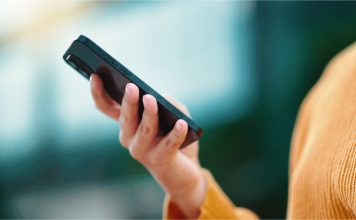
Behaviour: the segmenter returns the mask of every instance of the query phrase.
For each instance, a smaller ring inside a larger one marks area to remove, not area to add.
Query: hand
[[[179,119],[172,130],[164,137],[158,136],[158,108],[156,99],[151,95],[147,94],[143,96],[144,110],[141,121],[139,124],[138,111],[139,91],[137,86],[131,83],[127,84],[121,106],[106,93],[99,75],[92,74],[90,79],[91,83],[91,91],[97,108],[105,114],[118,122],[121,128],[119,139],[122,145],[129,150],[131,156],[143,165],[151,174],[186,216],[188,218],[194,218],[198,217],[200,207],[203,201],[206,189],[206,184],[201,169],[198,158],[198,142],[193,143],[181,150],[179,148],[185,139],[188,129],[187,123],[183,120]],[[171,97],[166,97],[169,101],[184,113],[188,114],[186,107],[179,103]]]

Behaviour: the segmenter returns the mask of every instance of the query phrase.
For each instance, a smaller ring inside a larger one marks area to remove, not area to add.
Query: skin
[[[98,75],[92,74],[90,79],[91,85],[91,91],[96,107],[103,113],[119,123],[120,129],[119,139],[123,147],[129,150],[131,156],[146,168],[175,204],[177,205],[187,218],[193,219],[198,217],[200,213],[200,208],[203,202],[206,189],[206,181],[203,176],[198,157],[198,142],[193,143],[181,150],[179,148],[183,142],[187,133],[188,127],[187,123],[183,120],[179,119],[172,130],[164,137],[158,136],[158,112],[157,101],[153,96],[148,94],[143,96],[144,110],[141,121],[139,124],[138,113],[138,107],[139,91],[137,86],[131,83],[126,85],[125,93],[121,106],[107,94],[104,89],[102,81]],[[184,113],[189,114],[187,108],[172,98],[165,96],[169,101]]]

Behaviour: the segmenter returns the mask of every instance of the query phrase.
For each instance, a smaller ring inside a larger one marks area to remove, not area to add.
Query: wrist
[[[176,190],[173,193],[167,192],[173,203],[175,203],[181,210],[187,218],[191,219],[195,219],[199,217],[200,213],[201,205],[202,207],[205,197],[205,196],[207,189],[207,181],[205,177],[201,171],[201,175],[200,177],[196,182],[192,182],[192,184],[185,186],[178,194]]]
[[[186,158],[175,157],[171,160],[169,164],[166,164],[166,166],[162,166],[150,169],[151,174],[154,176],[158,183],[162,186],[166,193],[173,197],[177,197],[181,195],[189,195],[194,192],[199,188],[204,185],[204,176],[201,167],[195,163],[190,160],[186,160]]]
[[[181,198],[197,197],[205,192],[204,190],[206,187],[206,182],[207,182],[203,173],[200,169],[199,171],[195,172],[195,175],[191,175],[186,181],[182,181],[182,184],[173,188],[174,187],[167,189],[167,193],[172,197],[176,198],[183,197]]]
[[[203,203],[205,196],[207,188],[207,181],[205,177],[204,173],[200,165],[192,160],[185,157],[178,156],[171,159],[165,166],[152,167],[151,166],[149,170],[156,180],[161,186],[164,190],[169,196],[172,202],[176,204],[181,210],[188,219],[197,218],[200,213],[200,209]]]

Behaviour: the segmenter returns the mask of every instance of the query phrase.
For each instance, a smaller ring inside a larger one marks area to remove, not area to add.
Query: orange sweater
[[[333,219],[341,218],[346,219],[356,219],[356,42],[354,44],[339,54],[330,62],[321,78],[303,102],[297,121],[292,140],[290,164],[289,194],[287,215],[288,219],[310,218]],[[208,187],[202,207],[199,219],[209,218],[214,219],[255,219],[259,218],[251,211],[243,208],[236,208],[223,192],[208,171],[205,171]],[[177,207],[166,197],[163,219],[185,218]]]

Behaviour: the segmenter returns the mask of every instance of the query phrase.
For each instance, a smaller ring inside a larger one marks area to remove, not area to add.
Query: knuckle
[[[120,132],[119,136],[119,140],[122,146],[126,148],[129,146],[129,141],[127,137],[126,139],[126,136],[122,133],[124,132]]]
[[[128,121],[128,117],[125,111],[121,111],[123,112],[120,112],[119,118],[119,122],[121,125],[122,128],[127,121]]]
[[[167,138],[164,142],[165,150],[168,150],[175,147],[178,143],[178,139],[175,137],[171,137]]]
[[[171,138],[167,138],[167,139],[164,143],[164,144],[166,147],[170,147],[172,145],[173,141],[172,142]]]
[[[152,135],[152,131],[153,129],[146,125],[140,125],[139,130],[139,135],[143,137],[146,137],[150,135],[151,133]]]
[[[130,145],[129,150],[131,157],[138,161],[142,161],[143,159],[143,155],[139,147],[137,146],[131,146]]]
[[[165,141],[164,144],[169,148],[174,148],[178,146],[181,142],[183,138],[183,136],[181,131],[176,131],[178,130],[174,129]]]

